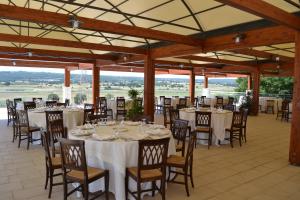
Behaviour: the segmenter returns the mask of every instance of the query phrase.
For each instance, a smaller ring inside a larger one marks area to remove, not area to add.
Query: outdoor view
[[[64,70],[47,70],[43,72],[28,68],[19,68],[12,71],[4,70],[0,72],[0,106],[5,107],[5,100],[20,97],[28,101],[33,97],[41,97],[47,99],[57,96],[63,102],[62,89],[64,81]],[[101,76],[101,86],[100,90],[101,96],[105,96],[111,98],[119,96],[123,96],[127,97],[127,93],[130,88],[133,88],[143,92],[143,79],[142,74],[130,73],[112,73],[103,72]],[[188,76],[156,75],[155,96],[189,96],[189,83]],[[247,78],[241,78],[235,79],[233,78],[209,78],[209,88],[213,96],[219,95],[222,96],[232,96],[237,97],[244,94],[247,87]],[[87,102],[91,102],[92,96],[92,87],[91,82],[92,78],[89,71],[72,71],[71,75],[72,97],[71,102],[76,104],[80,103],[80,98]],[[270,96],[287,95],[291,95],[292,82],[292,78],[262,78],[261,83],[261,95]],[[201,96],[203,85],[203,77],[196,77],[196,96]]]

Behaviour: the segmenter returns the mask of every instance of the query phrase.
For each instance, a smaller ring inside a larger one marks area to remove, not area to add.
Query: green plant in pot
[[[131,120],[134,120],[138,118],[138,117],[143,115],[143,107],[139,105],[138,99],[138,95],[141,93],[139,91],[134,89],[130,89],[128,92],[128,96],[129,96],[131,100],[131,104],[127,106],[129,107],[129,109],[127,113],[127,118]]]

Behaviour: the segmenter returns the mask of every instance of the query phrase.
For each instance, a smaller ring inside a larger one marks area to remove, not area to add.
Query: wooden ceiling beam
[[[77,67],[78,69],[78,63],[67,63],[69,64],[58,62],[49,62],[33,61],[19,60],[13,61],[5,59],[0,59],[0,66],[8,66],[13,68],[14,67],[27,67],[44,68],[60,68],[64,69],[66,67]]]
[[[78,58],[90,60],[95,59],[99,59],[106,60],[110,61],[116,59],[116,57],[111,55],[105,54],[98,54],[82,53],[66,51],[45,50],[43,49],[34,49],[26,48],[12,47],[0,46],[0,52],[3,53],[8,53],[25,54],[29,52],[30,52],[34,55],[44,56],[55,57],[66,57],[76,59],[80,59]]]
[[[277,7],[264,1],[260,0],[251,0],[253,1],[245,0],[215,0],[217,1],[238,9],[255,15],[274,22],[278,24],[288,26],[286,27],[292,28],[296,30],[300,30],[300,18]]]
[[[11,42],[15,42],[28,44],[48,45],[50,46],[67,47],[92,50],[107,51],[117,52],[124,53],[140,54],[144,54],[147,52],[143,49],[139,48],[133,48],[118,46],[106,45],[93,43],[74,41],[65,40],[57,39],[45,38],[28,36],[20,35],[16,35],[0,33],[0,41]]]
[[[126,35],[136,37],[147,38],[157,40],[167,41],[184,44],[195,46],[200,46],[202,43],[202,41],[191,36],[187,36],[161,31],[128,25],[95,19],[88,18],[82,17],[76,17],[80,22],[80,29],[104,32],[116,34]],[[1,4],[0,7],[0,18],[33,22],[37,23],[48,24],[66,27],[71,27],[70,19],[70,15],[39,10]]]
[[[236,49],[250,48],[251,47],[262,46],[278,44],[294,42],[295,38],[295,30],[291,29],[284,26],[274,26],[270,27],[252,30],[244,32],[245,38],[241,42],[237,44],[234,39],[237,34],[226,34],[228,35],[210,37],[203,40],[203,47],[194,47],[186,45],[181,44],[177,44],[151,49],[151,54],[154,59],[161,58],[170,57],[174,57],[190,55],[218,51],[228,51]]]

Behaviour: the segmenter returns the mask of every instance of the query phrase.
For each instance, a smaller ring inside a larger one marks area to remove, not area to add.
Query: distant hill
[[[19,71],[15,72],[4,71],[0,72],[0,82],[11,82],[9,83],[18,82],[43,83],[64,83],[64,74],[59,73],[39,72],[31,72]],[[123,83],[130,82],[134,82],[139,84],[143,84],[143,78],[141,77],[107,76],[101,76],[101,81],[104,82],[125,82]],[[91,82],[93,76],[89,75],[73,74],[71,76],[71,83],[87,82]],[[214,84],[236,86],[236,83],[234,79],[214,79],[209,79],[209,83]],[[155,82],[172,82],[183,83],[188,82],[188,79],[168,78],[157,78]],[[202,83],[204,80],[196,80],[197,83]]]

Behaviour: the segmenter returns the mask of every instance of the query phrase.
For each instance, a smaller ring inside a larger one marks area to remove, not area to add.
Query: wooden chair
[[[84,115],[83,124],[85,124],[89,122],[90,120],[89,119],[89,115],[93,115],[94,113],[94,109],[84,109]]]
[[[65,103],[66,107],[69,106],[70,106],[70,99],[65,99]]]
[[[49,146],[50,144],[49,139],[48,141],[49,136],[47,136],[47,133],[42,133],[42,135],[41,135],[44,148],[45,156],[46,174],[45,188],[46,190],[49,182],[49,191],[48,198],[51,198],[52,191],[52,187],[55,186],[64,184],[62,182],[58,183],[53,183],[53,178],[57,176],[61,176],[62,175],[61,170],[62,166],[61,159],[60,157],[52,157],[51,155]],[[53,173],[57,170],[59,170],[59,173]]]
[[[57,101],[46,101],[46,107],[53,107],[57,106]]]
[[[276,120],[279,118],[282,119],[283,117],[283,109],[286,108],[285,103],[285,101],[282,101],[282,105],[280,107],[279,102],[278,100],[276,105],[277,109]]]
[[[224,110],[233,111],[231,112],[235,111],[235,106],[233,105],[231,105],[227,104],[229,105],[224,105],[223,108]]]
[[[163,108],[164,107],[171,107],[171,105],[172,99],[170,98],[164,98]]]
[[[163,111],[164,100],[165,96],[160,96],[159,98],[159,102],[156,106],[156,111],[162,113]]]
[[[7,127],[13,120],[13,112],[12,114],[13,110],[12,109],[14,108],[13,101],[12,101],[8,99],[6,100],[7,114]]]
[[[17,105],[17,103],[22,102],[22,98],[14,98],[13,103],[14,101],[14,107],[18,106]]]
[[[243,139],[246,144],[247,140],[247,135],[246,137],[247,129],[247,122],[248,114],[249,110],[246,108],[244,108],[241,110],[243,114],[243,118],[242,122],[243,121],[242,125],[243,133]]]
[[[216,97],[216,106],[214,107],[219,108],[223,108],[223,107],[224,103],[223,105],[224,100],[223,102],[223,97],[217,96]]]
[[[127,112],[125,106],[125,99],[123,98],[117,98],[116,103],[117,104],[116,107],[117,111],[116,109],[116,118],[118,121],[119,116],[126,117]]]
[[[235,101],[234,97],[228,97],[228,100],[227,105],[234,105],[234,99]]]
[[[171,115],[169,113],[171,108],[169,107],[163,107],[163,112],[164,126],[166,127],[171,124],[169,116]]]
[[[274,109],[275,101],[273,100],[267,100],[266,103],[267,103],[266,108],[266,113],[269,113],[270,110],[273,115],[274,113]]]
[[[170,108],[169,109],[169,118],[170,126],[170,130],[172,130],[173,123],[176,119],[180,119],[179,112],[179,110],[178,109]]]
[[[212,136],[211,119],[211,112],[206,112],[196,111],[195,114],[195,127],[196,139],[199,140],[206,140],[208,143],[208,150],[212,144]],[[208,134],[208,138],[199,138],[197,137],[197,133],[201,133]]]
[[[185,98],[179,98],[179,104],[177,105],[177,109],[187,108],[185,107],[187,107],[187,99]]]
[[[18,124],[16,123],[18,123],[17,118],[17,111],[15,107],[13,106],[11,109],[12,118],[13,126],[12,124],[13,128],[13,137],[12,142],[13,142],[17,139],[18,135],[17,132],[17,128]]]
[[[135,199],[140,200],[142,192],[147,192],[152,191],[152,197],[157,189],[161,194],[163,199],[165,199],[165,188],[166,168],[165,170],[168,150],[168,146],[170,138],[162,138],[164,139],[152,140],[140,140],[139,143],[138,160],[137,167],[131,167],[126,169],[125,188],[126,200],[128,199],[128,193],[132,195]],[[129,184],[129,177],[130,177],[137,182],[137,191],[130,191],[128,186]],[[152,188],[147,190],[141,190],[141,184],[145,182],[152,182]],[[156,183],[157,179],[161,181],[160,188],[156,187]]]
[[[97,104],[98,109],[97,107],[96,110],[97,114],[100,114],[98,113],[103,114],[108,116],[106,117],[111,117],[109,118],[113,119],[113,110],[109,108],[108,109],[107,101],[106,97],[98,97]]]
[[[197,108],[199,107],[199,97],[197,96],[194,100],[194,107]]]
[[[46,124],[46,130],[49,134],[50,132],[50,122],[55,120],[62,119],[63,121],[63,111],[61,110],[57,110],[53,111],[47,110],[46,112],[45,110]]]
[[[84,109],[94,109],[94,104],[86,103],[84,103]]]
[[[57,107],[62,107],[66,108],[67,104],[66,106],[66,103],[57,102]]]
[[[107,115],[103,114],[91,114],[87,116],[89,117],[88,118],[90,122],[95,123],[101,122],[101,120],[106,119],[107,119]]]
[[[24,110],[26,111],[31,109],[35,109],[36,107],[36,103],[34,102],[24,102]]]
[[[67,129],[68,128],[64,127],[63,120],[61,117],[60,119],[52,120],[49,123],[49,135],[48,135],[50,139],[50,144],[52,152],[52,156],[55,157],[57,153],[58,154],[61,154],[60,149],[59,147],[58,149],[56,144],[60,143],[59,142],[58,140],[61,138],[67,138]]]
[[[82,140],[75,140],[59,139],[60,143],[61,152],[62,168],[63,174],[64,196],[64,200],[67,200],[67,197],[74,192],[79,190],[79,188],[82,188],[84,199],[87,200],[89,199],[89,192],[88,185],[93,182],[102,178],[104,178],[105,186],[105,192],[99,192],[94,194],[98,195],[92,198],[93,199],[105,194],[105,199],[108,200],[109,198],[109,172],[110,171],[92,167],[88,167],[86,161],[85,146],[85,142]],[[80,185],[74,189],[68,192],[68,183],[79,183]]]
[[[188,121],[186,120],[177,119],[173,121],[172,130],[171,129],[173,137],[173,138],[177,140],[176,147],[176,152],[181,152],[182,156],[184,156],[185,152],[185,142],[188,130]]]
[[[288,100],[284,100],[282,103],[282,113],[281,122],[282,120],[289,121],[291,112],[290,113],[289,106],[290,101]]]
[[[18,110],[17,113],[17,125],[16,129],[18,137],[18,148],[20,148],[21,141],[23,140],[27,140],[27,151],[29,148],[29,144],[35,141],[41,140],[39,139],[33,139],[32,137],[32,133],[35,132],[40,132],[40,128],[38,127],[33,127],[29,126],[28,114],[26,110]]]
[[[229,138],[225,138],[225,140],[229,140],[232,148],[233,148],[233,140],[238,138],[240,146],[242,146],[242,139],[243,135],[242,131],[243,121],[243,113],[241,112],[235,112],[237,111],[233,112],[233,116],[231,126],[230,128],[226,128],[225,130],[227,133],[228,131],[230,135]]]
[[[169,173],[168,176],[168,182],[171,182],[179,184],[184,184],[186,191],[188,197],[189,195],[188,177],[190,179],[192,187],[194,187],[193,176],[193,154],[194,148],[196,141],[196,135],[192,134],[189,140],[187,151],[185,155],[185,156],[172,155],[167,158],[167,162],[166,167],[167,165]],[[175,180],[177,176],[178,175],[182,175],[184,176],[184,180],[183,182],[177,181]],[[171,180],[170,181],[170,177],[171,173],[175,173],[176,176]],[[176,170],[174,169],[180,169],[183,171]]]

